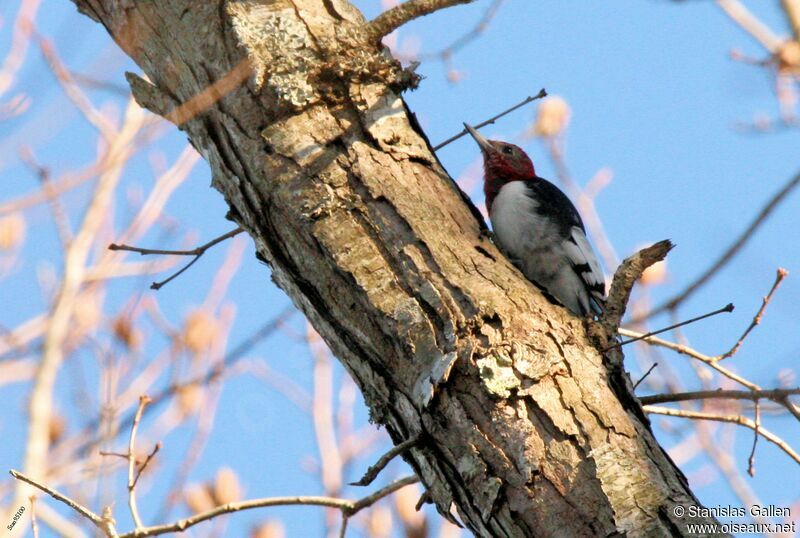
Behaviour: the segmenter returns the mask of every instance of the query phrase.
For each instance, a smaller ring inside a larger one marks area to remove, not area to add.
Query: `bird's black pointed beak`
[[[495,150],[494,148],[488,140],[484,137],[475,129],[468,124],[464,123],[465,128],[479,146],[483,152],[487,152]]]

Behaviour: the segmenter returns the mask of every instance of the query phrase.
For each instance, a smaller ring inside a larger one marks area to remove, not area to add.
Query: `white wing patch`
[[[605,283],[603,273],[585,234],[579,227],[572,227],[571,232],[572,242],[567,241],[564,245],[564,249],[572,266],[588,265],[589,270],[581,273],[593,297],[601,301],[604,299],[604,294]]]

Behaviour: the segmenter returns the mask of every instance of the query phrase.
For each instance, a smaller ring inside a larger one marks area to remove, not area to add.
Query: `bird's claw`
[[[487,228],[482,228],[479,233],[479,237],[483,240],[487,240],[493,243],[495,242],[495,236],[493,232]]]

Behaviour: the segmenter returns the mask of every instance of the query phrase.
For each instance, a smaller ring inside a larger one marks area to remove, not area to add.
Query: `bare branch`
[[[759,436],[760,424],[760,404],[758,400],[755,401],[754,422],[754,432],[752,448],[748,460],[748,474],[753,478],[755,474],[755,453]]]
[[[757,216],[748,227],[720,257],[717,261],[710,266],[707,270],[681,292],[644,316],[633,321],[634,323],[642,321],[662,312],[674,309],[688,298],[703,285],[734,257],[748,241],[776,208],[800,183],[800,172],[789,181],[766,203]]]
[[[420,436],[415,436],[395,446],[379,458],[379,459],[374,465],[370,466],[362,478],[359,481],[349,484],[355,486],[366,486],[372,483],[378,475],[392,460],[418,443],[420,439]]]
[[[98,453],[102,456],[108,456],[119,457],[127,460],[128,457],[127,453],[121,453],[110,451],[102,451],[102,450]]]
[[[781,283],[788,274],[787,270],[780,267],[777,271],[776,278],[768,294],[763,298],[761,307],[760,308],[749,325],[735,344],[729,351],[719,357],[719,360],[728,358],[736,354],[746,338],[756,325],[760,324],[763,314],[773,295]]]
[[[195,256],[192,260],[182,268],[168,278],[159,282],[155,282],[151,285],[151,289],[157,290],[176,278],[191,267],[205,252],[217,244],[235,236],[244,231],[242,227],[237,228],[217,237],[210,241],[200,246],[190,250],[173,250],[149,249],[125,245],[120,245],[113,243],[109,245],[108,249],[114,251],[126,251],[137,252],[141,255],[154,255],[152,254],[166,255]]]
[[[780,403],[781,400],[789,396],[800,395],[800,388],[792,389],[752,390],[743,391],[737,390],[711,390],[677,393],[660,394],[649,396],[643,396],[639,398],[644,405],[709,399],[727,399],[750,400],[756,402],[760,399],[769,399]]]
[[[157,88],[137,75],[130,73],[126,73],[126,77],[130,85],[134,98],[142,107],[162,116],[176,126],[180,126],[207,110],[222,98],[230,93],[245,81],[252,73],[252,67],[248,58],[244,58],[221,78],[215,81],[183,103],[175,106],[170,110],[161,110],[146,98],[150,91],[161,92]]]
[[[624,314],[634,284],[648,267],[664,259],[668,253],[675,245],[669,240],[664,240],[641,250],[623,261],[615,273],[606,302],[604,314],[600,317],[600,324],[605,328],[608,335],[614,335]]]
[[[707,318],[723,313],[729,313],[734,311],[734,304],[730,303],[725,306],[716,310],[691,319],[668,326],[658,330],[649,332],[640,336],[625,341],[619,342],[603,350],[607,351],[615,347],[620,347],[667,331],[676,329]]]
[[[543,98],[547,96],[547,91],[543,88],[534,96],[529,96],[521,102],[489,119],[477,124],[472,127],[476,129],[479,129],[487,125],[492,124],[497,120],[510,113],[528,104],[533,101]],[[451,143],[468,134],[468,130],[464,129],[462,131],[433,147],[433,151],[437,151]]]
[[[139,425],[144,409],[151,401],[148,396],[142,395],[139,399],[139,403],[131,429],[129,441],[127,457],[128,463],[128,481],[127,485],[129,492],[129,506],[134,523],[137,530],[143,527],[137,505],[135,488],[138,477],[135,473],[135,440]]]
[[[40,5],[40,0],[28,0],[20,3],[20,8],[15,19],[11,25],[13,29],[10,47],[0,67],[0,97],[11,87],[16,75],[22,66],[31,40],[31,36],[34,27],[33,22]]]
[[[102,112],[95,108],[88,97],[80,88],[73,78],[70,72],[57,56],[54,45],[48,40],[40,38],[39,42],[40,48],[50,68],[67,96],[83,115],[98,131],[107,142],[115,136],[117,130],[112,121],[107,118]]]
[[[351,516],[363,509],[371,506],[383,498],[408,485],[414,484],[419,482],[419,478],[415,476],[410,476],[397,480],[391,483],[372,494],[352,503],[352,507],[348,509],[348,515]]]
[[[641,339],[645,342],[654,345],[667,348],[700,361],[718,372],[724,376],[734,381],[751,390],[763,390],[759,386],[751,382],[722,366],[718,362],[717,357],[708,356],[688,346],[672,342],[653,336]],[[638,337],[644,334],[629,329],[619,328],[619,335]]]
[[[133,487],[135,487],[139,479],[144,472],[147,466],[153,458],[158,452],[162,446],[160,442],[154,445],[153,449],[147,456],[137,471],[133,483]]]
[[[31,478],[13,469],[8,472],[16,479],[25,482],[35,487],[48,494],[55,499],[69,506],[76,511],[93,522],[99,527],[104,526],[104,521],[102,517],[70,498],[44,485],[37,482]]]
[[[645,380],[658,365],[658,363],[653,363],[652,365],[645,373],[633,386],[632,390],[635,391],[638,386]]]
[[[469,43],[479,37],[484,33],[502,5],[505,0],[494,0],[484,13],[476,25],[468,32],[461,36],[445,47],[435,52],[421,53],[416,57],[421,61],[432,59],[438,59],[447,63],[453,55]]]
[[[225,504],[216,508],[170,524],[147,527],[137,526],[135,530],[118,536],[120,538],[138,538],[182,531],[190,527],[221,515],[254,508],[290,505],[303,505],[324,506],[339,509],[345,520],[389,495],[406,486],[419,482],[417,476],[410,476],[397,480],[369,495],[355,501],[331,497],[307,496],[273,497]],[[105,532],[107,536],[118,537],[110,511],[106,508],[103,517],[55,490],[41,484],[12,469],[10,473],[14,478],[26,482],[50,495],[57,500],[63,502],[94,523]]]
[[[34,538],[39,538],[39,531],[38,522],[36,514],[36,502],[37,498],[36,495],[32,495],[29,497],[31,509],[31,525],[32,531]]]
[[[72,233],[67,212],[56,191],[51,180],[49,169],[38,162],[36,159],[32,149],[28,146],[22,146],[19,151],[20,158],[38,177],[42,187],[42,190],[49,204],[59,239],[63,248],[66,249],[72,239]]]
[[[762,45],[765,49],[774,54],[783,41],[776,35],[761,21],[752,14],[742,3],[737,0],[717,0],[717,3],[720,7],[728,16]]]
[[[652,337],[653,333],[643,334],[625,329],[620,329],[619,334],[635,337],[629,341],[643,340],[653,345],[661,346],[689,356],[704,363],[721,374],[757,393],[762,390],[759,386],[721,366],[719,362],[735,353],[741,345],[755,325],[759,323],[766,307],[781,281],[789,274],[786,270],[779,268],[777,272],[776,279],[769,293],[762,301],[762,305],[749,326],[734,346],[725,354],[714,356],[705,355],[689,347]],[[796,419],[800,420],[800,407],[791,402],[788,395],[774,394],[769,398],[785,407]],[[671,402],[680,400],[667,400]]]
[[[706,420],[738,424],[747,427],[756,431],[755,423],[748,418],[738,415],[720,415],[709,413],[686,410],[680,410],[657,406],[647,405],[643,407],[646,413],[701,420]],[[798,463],[800,463],[800,455],[796,452],[784,441],[779,437],[762,427],[758,427],[758,432],[762,437],[779,447],[790,457]]]
[[[28,429],[23,472],[38,477],[47,468],[48,438],[49,425],[53,409],[53,393],[58,371],[64,358],[64,342],[69,334],[73,315],[85,278],[87,260],[96,235],[105,218],[126,161],[133,150],[133,142],[144,121],[144,112],[131,101],[127,107],[123,126],[109,143],[106,160],[107,164],[96,186],[80,227],[65,254],[64,272],[44,337],[43,349],[33,386],[29,396],[28,413]],[[18,483],[11,506],[20,505],[29,494],[27,486]]]
[[[136,252],[142,255],[169,255],[196,256],[204,254],[208,249],[225,240],[235,236],[244,231],[240,226],[202,245],[190,250],[174,250],[150,249],[125,245],[120,245],[113,243],[109,245],[108,249],[114,251],[127,251]]]
[[[85,87],[93,89],[103,90],[125,98],[129,97],[131,93],[129,87],[106,80],[101,80],[83,73],[73,70],[71,70],[72,77],[76,82]]]
[[[301,505],[323,506],[339,509],[345,517],[349,518],[361,510],[374,504],[383,498],[406,486],[416,483],[420,480],[415,476],[409,476],[396,481],[368,496],[356,501],[330,497],[308,496],[273,497],[226,504],[209,511],[203,512],[188,518],[183,519],[171,524],[147,527],[121,535],[119,538],[139,538],[183,531],[190,527],[221,515],[249,509],[274,506]]]
[[[781,4],[787,19],[792,28],[795,39],[800,42],[800,0],[781,0]]]
[[[387,10],[368,23],[366,27],[370,40],[377,41],[410,21],[446,8],[461,4],[471,3],[476,0],[408,0],[397,6]]]

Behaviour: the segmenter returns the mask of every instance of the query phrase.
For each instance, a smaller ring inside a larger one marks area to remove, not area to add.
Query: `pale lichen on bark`
[[[225,3],[234,33],[253,61],[254,70],[253,81],[258,91],[265,86],[274,93],[280,102],[299,111],[313,103],[319,98],[312,78],[320,59],[307,44],[311,39],[307,26],[295,16],[295,7],[288,1],[266,3],[253,0]]]
[[[476,364],[487,390],[491,393],[500,398],[508,398],[511,394],[512,390],[517,389],[521,386],[521,382],[514,370],[514,363],[510,358],[506,357],[498,350],[497,354],[493,356],[483,357],[477,360]]]
[[[680,474],[662,452],[642,418],[615,393],[601,354],[591,343],[581,321],[548,302],[487,240],[460,192],[433,155],[396,90],[406,87],[414,78],[372,41],[362,20],[345,0],[130,1],[124,10],[111,0],[74,0],[101,21],[142,68],[160,93],[182,104],[247,59],[254,68],[251,78],[181,126],[214,170],[213,184],[231,205],[231,215],[253,236],[259,256],[271,266],[273,279],[305,313],[359,385],[375,421],[384,424],[396,443],[423,434],[424,441],[404,456],[424,482],[440,514],[452,520],[451,502],[469,529],[481,536],[590,536],[627,532],[632,536],[672,536],[679,523],[668,512],[675,503],[696,503]],[[136,82],[138,93],[158,102],[158,92]]]

